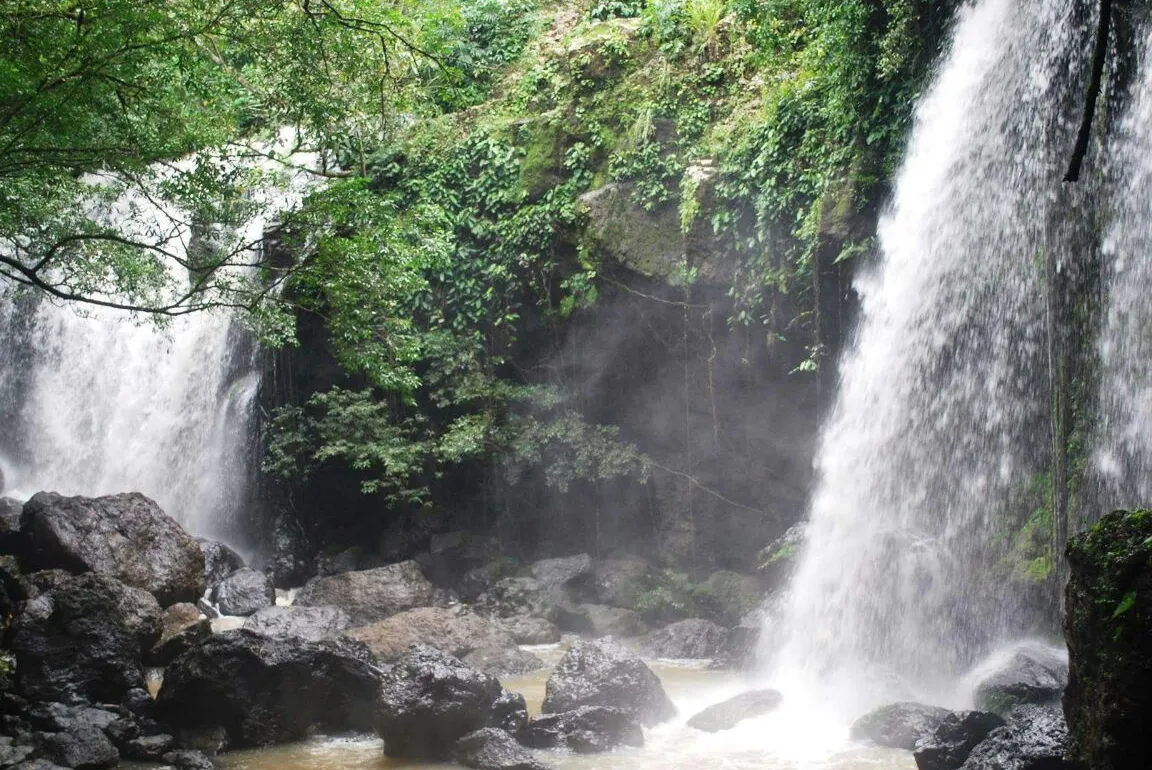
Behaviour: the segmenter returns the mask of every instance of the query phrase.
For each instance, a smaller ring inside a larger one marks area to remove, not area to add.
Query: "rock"
[[[349,626],[348,614],[336,607],[328,606],[316,606],[302,607],[293,605],[284,607],[276,606],[262,608],[250,616],[244,624],[243,629],[273,637],[295,637],[310,641],[318,641],[339,634]]]
[[[591,625],[593,634],[599,636],[614,636],[624,638],[640,637],[648,632],[649,628],[637,612],[627,609],[591,604],[582,604],[577,607],[587,618]]]
[[[265,570],[276,588],[286,589],[302,585],[314,575],[315,564],[312,555],[312,547],[303,529],[294,516],[284,510],[276,511],[272,529],[271,556],[265,566]]]
[[[526,702],[523,695],[504,689],[492,705],[492,715],[489,721],[490,726],[496,727],[505,731],[519,739],[527,728],[529,720]]]
[[[42,750],[46,758],[65,767],[82,769],[112,767],[119,763],[119,754],[116,748],[100,729],[92,726],[77,726],[64,732],[50,734],[43,741]]]
[[[10,554],[19,553],[20,549],[20,524],[23,507],[23,503],[16,499],[5,497],[0,497],[0,553]],[[2,484],[0,484],[0,491],[2,491]]]
[[[753,669],[756,665],[762,629],[759,625],[751,626],[742,624],[729,630],[727,639],[714,659],[714,666],[718,668],[728,668],[747,671]]]
[[[653,567],[640,558],[619,558],[617,559],[599,560],[593,563],[591,578],[588,582],[589,598],[596,603],[636,610],[638,597],[644,590]]]
[[[941,723],[952,712],[943,708],[911,702],[902,702],[879,707],[856,720],[849,731],[852,740],[867,741],[881,747],[913,751],[918,741],[930,737]]]
[[[93,572],[68,578],[54,589],[26,602],[13,627],[12,647],[17,663],[17,682],[21,692],[33,700],[70,702],[84,700],[118,703],[130,689],[144,686],[142,654],[153,647],[161,632],[160,609],[154,597],[141,589],[126,586],[107,576]]]
[[[128,493],[97,498],[69,497],[41,491],[24,505],[21,524],[25,547],[24,556],[27,565],[36,569],[60,568],[76,573],[91,571],[114,578],[127,585],[150,591],[163,606],[182,601],[194,601],[205,591],[204,559],[198,543],[150,499],[138,493]]]
[[[556,590],[563,589],[577,579],[590,577],[592,562],[591,557],[585,553],[573,556],[546,559],[535,562],[529,568],[532,577],[538,581],[547,590]]]
[[[214,770],[216,766],[212,759],[203,752],[194,750],[179,750],[169,752],[163,755],[162,760],[178,770]]]
[[[510,570],[509,560],[502,559],[469,569],[461,577],[456,585],[456,590],[463,601],[474,602],[485,592],[489,590],[502,578],[507,577]]]
[[[715,732],[730,729],[740,722],[769,712],[778,707],[783,697],[777,690],[766,689],[746,692],[722,702],[708,707],[689,719],[687,725],[696,729],[707,732]]]
[[[174,739],[171,735],[163,734],[156,734],[137,738],[127,741],[123,746],[124,756],[130,759],[145,761],[153,761],[157,760],[171,749],[174,743]]]
[[[976,704],[978,708],[1003,715],[1017,705],[1027,703],[1040,704],[1059,700],[1068,681],[1068,665],[1055,651],[1036,646],[1029,646],[1017,650],[1006,664],[981,681],[976,690]]]
[[[485,646],[471,651],[462,658],[465,664],[484,672],[497,676],[517,676],[544,669],[547,664],[536,655],[514,646]]]
[[[10,767],[9,770],[64,770],[64,768],[48,760],[42,759],[36,759],[34,760],[24,761]]]
[[[1152,732],[1148,728],[1148,715],[1152,713],[1152,511],[1111,512],[1089,531],[1073,538],[1065,549],[1071,574],[1066,589],[1064,631],[1069,653],[1069,680],[1063,698],[1068,731],[1068,760],[1098,770],[1152,767]]]
[[[779,589],[786,583],[792,572],[807,535],[807,523],[803,522],[792,526],[760,552],[757,573],[763,586],[767,587],[769,591]]]
[[[532,719],[524,733],[523,742],[530,747],[544,749],[566,748],[575,752],[585,754],[607,751],[620,746],[642,747],[644,743],[643,731],[640,724],[633,715],[620,709],[603,706],[583,706],[571,711],[542,715]]]
[[[36,749],[32,746],[20,744],[14,745],[4,745],[0,746],[0,767],[10,768],[13,767],[29,767],[30,763],[26,761],[36,753]],[[45,760],[45,765],[53,768],[59,767]]]
[[[10,554],[0,554],[0,621],[3,621],[16,613],[20,603],[27,600],[35,591],[28,580],[24,575],[17,558]]]
[[[346,612],[353,626],[364,626],[384,619],[403,611],[417,607],[442,606],[447,604],[445,595],[428,580],[415,562],[406,561],[374,569],[343,573],[338,575],[316,578],[308,582],[296,597],[295,606],[335,606]]]
[[[82,727],[90,727],[100,730],[106,730],[120,719],[117,715],[107,710],[84,705],[70,705],[62,703],[40,703],[28,708],[25,715],[31,725],[37,729],[52,732],[61,732]]]
[[[557,643],[561,638],[561,632],[557,626],[543,618],[524,616],[515,616],[500,619],[501,624],[517,644],[536,645]]]
[[[205,581],[209,591],[226,577],[237,570],[246,566],[242,557],[232,549],[223,543],[203,538],[197,538],[197,542],[203,555],[205,564]]]
[[[248,616],[262,608],[276,605],[276,596],[272,581],[263,573],[244,567],[232,573],[218,584],[213,591],[213,597],[221,613],[232,616]]]
[[[677,273],[677,264],[682,264],[684,259],[684,241],[680,226],[680,217],[674,207],[664,207],[654,212],[647,211],[632,199],[633,187],[626,183],[613,182],[583,194],[578,199],[581,209],[587,216],[587,237],[594,251],[605,254],[633,272],[675,286],[683,284],[683,277]]]
[[[73,573],[60,569],[34,571],[26,575],[27,587],[29,598],[33,598],[57,588],[73,576]]]
[[[739,624],[743,618],[758,607],[764,596],[759,580],[755,577],[728,571],[719,571],[712,574],[697,590],[698,602],[701,608],[703,616],[720,624],[729,627]]]
[[[212,633],[210,620],[201,618],[200,610],[194,605],[187,603],[178,603],[164,610],[162,617],[162,631],[160,639],[147,656],[146,662],[152,666],[163,667],[208,636]]]
[[[365,643],[383,660],[393,660],[405,654],[412,644],[427,644],[460,659],[478,648],[515,648],[515,642],[503,627],[484,617],[455,608],[431,607],[420,607],[415,609],[407,610],[375,623],[347,631],[348,635]]]
[[[364,560],[364,549],[358,546],[354,546],[335,553],[323,553],[318,554],[315,561],[316,565],[316,575],[322,577],[335,575],[360,569]]]
[[[1023,703],[1008,712],[1008,725],[994,730],[972,750],[962,766],[962,770],[1056,770],[1073,769],[1062,761],[1068,737],[1064,716],[1058,704],[1039,705]]]
[[[174,736],[175,744],[184,749],[201,752],[209,756],[214,756],[227,750],[230,746],[227,730],[221,724],[206,723],[192,726],[180,726],[176,727]]]
[[[680,659],[693,658],[711,658],[721,654],[729,638],[729,630],[710,621],[698,618],[690,618],[669,625],[649,635],[642,640],[640,647],[653,657]]]
[[[476,607],[489,614],[502,618],[525,617],[538,617],[554,623],[558,616],[557,604],[562,600],[547,589],[542,583],[534,578],[520,578],[503,578],[476,600]]]
[[[972,750],[994,730],[1007,724],[1001,717],[989,712],[965,711],[951,713],[944,717],[932,734],[918,741],[913,753],[918,770],[956,770],[962,766]]]
[[[599,705],[619,708],[634,716],[642,725],[650,726],[671,718],[676,714],[676,709],[664,691],[659,679],[636,655],[609,637],[594,641],[577,641],[562,658],[548,680],[542,709],[545,714],[569,711],[585,705]]]
[[[527,751],[519,745],[513,737],[503,730],[489,727],[469,733],[458,739],[452,752],[452,758],[464,766],[481,770],[546,770],[546,766],[539,762]]]
[[[156,704],[158,719],[178,727],[223,726],[232,747],[239,748],[300,740],[316,725],[336,731],[368,729],[379,680],[379,670],[372,664],[369,653],[360,644],[328,642],[309,642],[294,638],[272,638],[239,629],[214,635],[173,662],[166,671]]]
[[[500,727],[516,709],[515,699],[502,698],[503,690],[495,677],[470,668],[457,659],[437,649],[415,644],[383,677],[374,717],[375,730],[385,743],[385,752],[387,756],[420,759],[449,759],[456,740],[467,734],[485,727]]]

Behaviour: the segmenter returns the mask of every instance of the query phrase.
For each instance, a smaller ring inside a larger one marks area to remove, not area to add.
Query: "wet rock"
[[[502,626],[489,619],[466,611],[461,608],[421,607],[401,612],[384,620],[347,631],[348,635],[365,643],[383,660],[392,660],[404,655],[412,644],[427,644],[460,659],[478,648],[515,649],[515,642]]]
[[[526,616],[515,616],[500,619],[501,624],[517,644],[535,645],[556,643],[560,641],[561,637],[560,629],[554,624],[542,618]]]
[[[461,599],[467,602],[474,602],[485,592],[489,590],[501,579],[509,576],[510,565],[508,560],[499,560],[468,569],[456,583],[456,589]]]
[[[637,600],[646,587],[646,583],[652,572],[651,564],[642,559],[629,557],[603,560],[599,560],[593,563],[591,576],[587,583],[588,596],[593,602],[609,606],[622,607],[634,610],[638,609]]]
[[[138,493],[128,493],[97,498],[69,497],[41,491],[24,505],[21,523],[26,565],[36,569],[60,568],[76,573],[91,571],[114,578],[127,585],[150,591],[163,606],[182,601],[194,601],[205,591],[204,559],[198,543],[150,499]]]
[[[243,629],[273,637],[295,637],[309,641],[318,641],[341,633],[350,626],[347,613],[337,607],[327,606],[313,606],[303,607],[294,605],[285,607],[275,606],[262,608],[250,616],[244,624]]]
[[[642,727],[633,715],[623,710],[604,706],[584,706],[570,711],[542,715],[531,719],[523,736],[523,742],[530,747],[544,749],[566,748],[578,753],[596,753],[610,750],[619,746],[643,747],[644,743]]]
[[[302,585],[315,574],[315,565],[312,556],[312,547],[305,532],[296,518],[286,511],[282,510],[276,513],[272,528],[271,556],[264,568],[276,588],[286,589]]]
[[[34,759],[32,760],[24,761],[12,766],[8,770],[64,770],[61,766],[45,759]]]
[[[299,606],[336,606],[347,614],[353,626],[364,626],[387,618],[400,612],[419,607],[447,605],[446,596],[429,581],[415,562],[406,561],[374,569],[343,573],[338,575],[316,578],[308,582],[297,595],[295,604]]]
[[[740,722],[770,712],[778,707],[783,697],[777,690],[766,689],[746,692],[722,702],[708,707],[689,719],[687,725],[696,729],[707,732],[715,732],[730,729]]]
[[[1017,650],[1006,664],[981,681],[976,690],[976,704],[978,708],[1003,715],[1017,705],[1027,703],[1037,704],[1059,700],[1068,681],[1068,667],[1065,661],[1053,651],[1034,646]]]
[[[528,725],[529,719],[525,698],[520,694],[505,689],[493,703],[489,725],[504,730],[518,739],[522,736]]]
[[[514,708],[512,700],[502,699],[503,690],[496,678],[466,666],[459,660],[437,649],[415,644],[383,677],[374,717],[375,731],[385,741],[385,754],[394,757],[437,759],[449,759],[455,742],[464,735],[485,727],[499,726]]]
[[[460,737],[456,743],[452,753],[452,758],[464,766],[481,770],[546,770],[546,766],[537,760],[510,735],[506,732],[497,728],[483,728]]]
[[[316,575],[321,577],[330,576],[361,569],[364,558],[364,550],[357,545],[334,553],[321,553],[316,556]]]
[[[210,757],[202,752],[194,750],[178,750],[169,752],[163,755],[162,760],[178,770],[215,770],[216,765]]]
[[[153,761],[157,760],[170,750],[174,744],[174,738],[167,734],[156,734],[137,738],[127,741],[123,746],[123,753],[126,758],[143,761]]]
[[[47,759],[65,767],[79,769],[112,767],[119,763],[119,753],[113,744],[101,730],[93,726],[76,726],[64,732],[50,734],[44,738],[40,748]]]
[[[23,503],[16,499],[5,497],[0,497],[0,553],[12,554],[20,552],[20,524],[23,507]],[[2,491],[2,479],[0,479],[0,491]]]
[[[1072,538],[1066,551],[1071,576],[1066,589],[1064,631],[1069,653],[1069,682],[1062,701],[1068,729],[1068,760],[1098,770],[1152,767],[1152,730],[1148,730],[1148,718],[1152,711],[1152,511],[1112,511],[1088,532]]]
[[[736,626],[749,613],[756,610],[763,598],[764,593],[757,578],[729,571],[719,571],[711,574],[697,589],[697,596],[702,616],[727,627]]]
[[[28,708],[25,715],[31,725],[37,729],[52,732],[60,732],[81,727],[90,727],[100,730],[105,730],[119,719],[117,715],[109,711],[85,705],[70,705],[62,703],[40,703]]]
[[[188,750],[198,751],[209,756],[214,756],[227,750],[230,746],[227,730],[221,724],[207,723],[188,726],[177,726],[174,732],[175,745]]]
[[[572,710],[585,705],[613,706],[632,714],[643,725],[650,726],[669,719],[676,714],[676,709],[664,691],[659,679],[636,655],[609,637],[594,641],[577,641],[564,656],[548,679],[543,707],[544,713],[555,713]]]
[[[141,687],[130,689],[121,700],[121,707],[129,714],[140,718],[150,717],[154,704],[154,700],[146,689]]]
[[[10,744],[8,745],[0,745],[0,767],[10,768],[16,766],[28,766],[27,760],[35,754],[36,750],[33,746],[22,744]],[[56,767],[52,763],[45,761],[49,766]]]
[[[590,577],[592,562],[591,557],[585,553],[572,556],[546,559],[535,562],[529,568],[532,577],[538,581],[547,590],[559,590],[565,588],[578,579]]]
[[[263,573],[245,567],[233,572],[219,583],[212,593],[221,614],[233,616],[247,616],[264,607],[274,606],[276,601],[275,589],[270,579]]]
[[[698,618],[690,618],[669,625],[648,635],[641,643],[643,650],[649,655],[662,658],[711,658],[720,654],[729,638],[729,630],[710,621]]]
[[[587,617],[592,629],[591,633],[598,636],[609,635],[624,638],[629,638],[641,636],[647,633],[650,629],[637,612],[628,609],[590,604],[582,604],[576,608]]]
[[[546,663],[534,654],[514,646],[485,646],[470,651],[462,659],[465,664],[484,672],[500,677],[522,675],[546,668]]]
[[[156,703],[158,719],[180,728],[219,724],[226,731],[230,745],[237,748],[286,742],[303,738],[315,726],[338,731],[368,729],[380,675],[366,649],[353,643],[309,642],[294,638],[273,638],[238,629],[214,635],[172,663],[168,668]]]
[[[1059,704],[1025,704],[1014,707],[1008,714],[1008,725],[994,730],[972,750],[962,766],[963,770],[1071,770],[1071,766],[1064,763],[1063,758],[1067,740],[1066,722]]]
[[[60,569],[34,571],[26,575],[27,587],[29,598],[34,598],[58,587],[73,576],[73,573]]]
[[[151,594],[97,573],[88,573],[63,580],[58,587],[26,603],[13,628],[12,647],[17,663],[17,683],[22,693],[35,700],[69,702],[83,700],[118,703],[130,689],[144,686],[142,655],[155,644],[161,632],[160,608]]]
[[[762,630],[759,625],[746,625],[742,624],[729,630],[727,639],[714,659],[714,666],[718,668],[727,668],[745,671],[753,669],[756,664]]]
[[[911,702],[902,702],[882,706],[857,719],[850,729],[850,736],[853,740],[866,741],[882,747],[913,751],[918,741],[929,737],[951,712],[947,709]]]
[[[209,591],[229,575],[245,566],[243,558],[235,551],[223,543],[203,538],[197,538],[197,542],[204,557],[205,565],[205,580]]]
[[[956,770],[962,766],[972,750],[994,730],[1007,724],[1002,718],[990,712],[965,711],[951,713],[944,717],[932,734],[918,741],[913,753],[918,770]]]
[[[194,605],[187,603],[178,603],[164,610],[162,617],[162,633],[160,639],[147,656],[146,661],[151,666],[163,667],[208,636],[212,633],[210,620],[201,617],[200,610]]]
[[[763,586],[770,591],[779,589],[786,583],[794,568],[799,554],[807,535],[807,523],[795,524],[760,552],[757,573]]]
[[[531,617],[542,618],[554,624],[558,616],[557,604],[562,600],[551,592],[539,581],[534,578],[503,578],[476,600],[476,608],[500,618]]]

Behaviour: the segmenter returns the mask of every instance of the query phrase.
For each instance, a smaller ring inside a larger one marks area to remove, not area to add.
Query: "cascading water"
[[[961,10],[950,51],[921,103],[890,211],[880,224],[881,260],[857,281],[862,313],[852,348],[841,363],[841,385],[817,452],[818,481],[811,504],[808,538],[786,604],[771,623],[784,634],[776,637],[772,681],[786,692],[820,693],[849,717],[882,702],[913,698],[947,702],[959,674],[999,640],[1012,635],[1020,604],[997,571],[1005,534],[997,525],[1042,468],[1048,434],[1045,420],[1047,355],[1045,304],[1046,230],[1057,213],[1056,194],[1071,142],[1071,122],[1080,91],[1085,23],[1065,0],[985,0]]]
[[[250,334],[226,312],[200,312],[175,318],[162,327],[106,308],[81,308],[27,296],[6,298],[0,293],[0,467],[6,476],[8,495],[26,497],[40,490],[91,496],[128,491],[143,491],[195,534],[220,539],[246,550],[244,520],[253,456],[254,405],[259,384],[257,348]],[[184,255],[195,237],[185,218],[162,210],[146,198],[129,190],[106,215],[118,227],[165,234],[166,247]],[[304,173],[281,174],[275,187],[254,192],[256,214],[233,233],[235,242],[257,249],[266,224],[279,212],[297,202],[312,184]],[[294,156],[290,168],[312,162],[310,156]]]

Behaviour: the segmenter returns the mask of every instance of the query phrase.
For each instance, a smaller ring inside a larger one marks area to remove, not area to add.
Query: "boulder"
[[[23,694],[34,700],[70,702],[85,700],[96,702],[119,702],[130,689],[144,686],[142,655],[154,645],[161,633],[160,608],[152,595],[143,590],[124,585],[112,578],[98,573],[88,573],[67,578],[56,588],[26,602],[13,627],[12,646],[17,665],[17,684]]]
[[[745,616],[757,609],[764,597],[764,593],[757,578],[729,571],[718,571],[713,573],[697,589],[696,593],[702,616],[728,627],[738,625]]]
[[[486,646],[472,650],[463,657],[463,662],[467,665],[498,677],[522,675],[543,669],[547,664],[540,658],[534,654],[514,646]]]
[[[524,732],[522,739],[525,744],[533,748],[550,749],[565,748],[581,754],[604,752],[620,746],[642,747],[644,743],[643,728],[633,715],[623,710],[605,706],[583,706],[571,711],[543,715],[533,718]]]
[[[547,770],[546,766],[537,760],[508,733],[501,729],[489,727],[480,729],[467,734],[458,739],[452,751],[452,758],[464,766],[481,770]]]
[[[980,709],[1003,715],[1017,705],[1027,703],[1040,704],[1059,700],[1068,681],[1068,665],[1061,654],[1036,645],[1019,648],[1006,663],[981,681],[976,690],[976,705]]]
[[[103,732],[121,720],[119,716],[111,711],[86,705],[72,705],[56,702],[50,703],[40,703],[26,708],[23,714],[33,728],[48,732],[62,732],[79,728],[94,728]]]
[[[405,654],[412,644],[427,644],[460,659],[478,648],[491,648],[506,649],[515,647],[515,642],[503,627],[489,619],[466,611],[461,608],[420,607],[401,612],[386,619],[347,631],[348,635],[367,644],[372,651],[383,660],[393,660]]]
[[[468,569],[456,583],[455,587],[461,599],[467,602],[475,602],[482,594],[490,589],[501,579],[509,576],[509,572],[513,569],[514,563],[507,559],[501,559]]]
[[[638,597],[644,590],[652,570],[652,565],[640,558],[616,558],[593,562],[591,578],[586,583],[589,598],[596,603],[636,610]]]
[[[931,735],[918,741],[913,753],[918,770],[959,770],[973,749],[994,730],[1007,724],[1002,718],[990,712],[965,711],[951,713],[944,717]]]
[[[911,702],[902,702],[879,707],[856,720],[851,727],[850,736],[853,740],[866,741],[882,747],[913,751],[920,739],[929,738],[951,712],[943,708]]]
[[[456,740],[483,727],[507,727],[510,721],[519,721],[525,713],[522,699],[506,696],[497,678],[466,666],[457,659],[437,649],[423,645],[415,645],[383,675],[373,721],[376,732],[385,741],[385,752],[387,756],[420,759],[450,759]]]
[[[364,550],[359,546],[354,546],[335,552],[322,552],[315,557],[315,572],[317,576],[323,577],[358,570],[363,567],[380,566],[364,564],[365,558]]]
[[[119,763],[119,752],[101,729],[93,726],[76,726],[66,731],[47,735],[41,743],[41,750],[46,758],[64,767],[81,769],[113,767]]]
[[[163,606],[182,601],[194,601],[205,591],[204,558],[198,543],[150,499],[138,493],[128,493],[96,498],[66,497],[50,492],[40,492],[24,505],[21,522],[25,562],[33,569],[63,569],[76,573],[91,571],[114,578],[127,585],[150,591]]]
[[[122,749],[124,756],[129,759],[144,761],[155,761],[161,758],[165,753],[169,752],[174,744],[174,738],[170,735],[161,733],[131,739],[124,743]]]
[[[535,645],[556,643],[560,641],[561,637],[560,629],[554,624],[542,618],[522,615],[499,619],[501,624],[517,644]]]
[[[529,720],[526,701],[521,694],[504,689],[493,704],[489,725],[503,730],[519,739],[527,728]]]
[[[198,607],[188,603],[178,603],[165,609],[162,615],[162,632],[159,640],[149,653],[146,661],[149,665],[163,667],[212,633],[210,621],[202,617]]]
[[[226,577],[237,570],[246,566],[242,557],[235,551],[223,543],[203,538],[196,538],[204,558],[205,566],[205,582],[209,590],[213,588]]]
[[[587,617],[591,627],[591,633],[597,636],[614,636],[624,638],[640,637],[648,632],[649,628],[637,612],[628,609],[592,604],[581,604],[576,608]]]
[[[257,611],[246,620],[243,629],[272,637],[295,637],[309,641],[317,641],[340,634],[350,625],[347,613],[337,607],[327,606],[313,606],[303,607],[294,605],[285,607],[277,606],[266,607]]]
[[[10,768],[14,767],[25,768],[33,767],[33,763],[27,760],[36,753],[36,749],[31,745],[4,743],[0,745],[0,767]],[[44,767],[49,768],[55,768],[60,767],[43,759]]]
[[[271,555],[264,568],[276,588],[287,589],[302,585],[315,574],[315,565],[312,553],[313,547],[298,520],[286,510],[280,510],[275,513],[271,536]]]
[[[274,606],[276,601],[275,589],[271,581],[265,574],[249,568],[243,567],[232,573],[217,584],[213,591],[213,598],[222,614],[232,616],[247,616],[264,607]]]
[[[6,497],[0,497],[0,553],[10,554],[19,553],[20,549],[20,525],[24,503],[18,500]]]
[[[542,709],[545,714],[570,711],[584,705],[595,705],[616,707],[632,715],[643,725],[650,726],[671,718],[676,714],[676,709],[664,691],[659,679],[643,662],[640,658],[609,637],[593,641],[577,641],[562,658],[548,680]]]
[[[232,748],[252,747],[303,739],[314,726],[339,731],[368,729],[379,681],[379,672],[366,648],[349,642],[309,642],[295,638],[273,638],[238,629],[214,635],[173,662],[168,668],[156,702],[157,718],[176,727],[189,728],[216,725],[223,727]]]
[[[546,588],[544,584],[534,578],[517,577],[500,580],[476,600],[476,608],[500,618],[531,617],[542,618],[554,624],[558,617],[558,604],[563,600]]]
[[[726,640],[714,660],[714,666],[718,668],[728,668],[745,671],[753,669],[756,665],[762,630],[759,625],[748,625],[743,624],[730,629]]]
[[[730,729],[740,722],[770,712],[778,707],[783,697],[777,690],[765,689],[746,692],[706,708],[689,719],[687,725],[696,729],[707,732],[715,732]]]
[[[215,770],[215,762],[206,754],[197,750],[179,750],[168,752],[162,756],[163,761],[177,770]]]
[[[1066,589],[1064,631],[1069,653],[1069,680],[1063,698],[1068,731],[1068,760],[1098,770],[1152,767],[1152,730],[1148,730],[1148,717],[1152,712],[1152,511],[1112,511],[1088,532],[1074,537],[1065,549],[1071,574]]]
[[[962,766],[963,770],[1071,770],[1071,766],[1065,764],[1063,758],[1067,740],[1067,731],[1064,716],[1058,704],[1022,704],[1008,711],[1008,725],[994,730],[972,750]]]
[[[642,649],[652,657],[681,659],[696,658],[712,658],[722,653],[729,637],[729,630],[710,621],[698,618],[690,618],[669,625],[645,637],[641,643]]]
[[[584,553],[572,556],[544,559],[533,563],[529,569],[531,576],[535,579],[547,590],[559,590],[563,589],[579,579],[589,579],[593,562],[588,554]]]
[[[415,561],[406,561],[374,569],[342,573],[334,576],[314,578],[301,589],[295,600],[295,606],[334,606],[344,610],[353,626],[363,626],[382,620],[405,610],[421,607],[447,605],[446,595],[429,582]]]
[[[23,761],[18,764],[12,765],[8,770],[65,770],[61,766],[45,759],[35,759],[33,760]]]

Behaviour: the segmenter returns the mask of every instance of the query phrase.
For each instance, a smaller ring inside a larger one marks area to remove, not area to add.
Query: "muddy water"
[[[808,706],[785,695],[786,705],[776,713],[741,723],[735,729],[710,735],[687,727],[684,722],[700,709],[762,683],[750,682],[734,672],[709,671],[704,662],[658,661],[650,663],[681,713],[674,721],[645,731],[646,747],[639,749],[623,749],[605,754],[582,756],[559,752],[537,752],[540,760],[558,770],[916,770],[910,753],[856,746],[847,739],[847,725],[831,722],[821,708]],[[460,770],[456,765],[393,760],[383,756],[382,742],[374,737],[317,738],[304,743],[259,750],[235,752],[222,756],[225,770],[384,770],[394,768],[421,768],[425,770]],[[533,714],[539,711],[549,670],[504,681],[507,687],[524,695]],[[560,654],[556,649],[535,650],[552,663]]]

